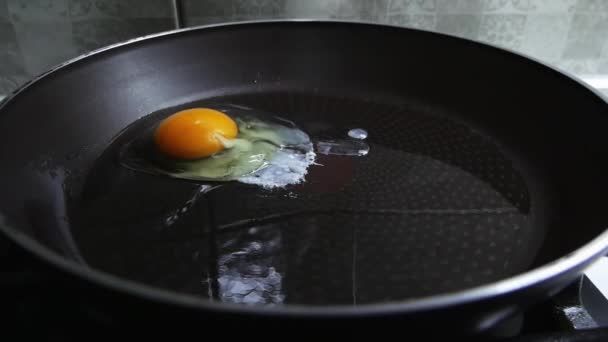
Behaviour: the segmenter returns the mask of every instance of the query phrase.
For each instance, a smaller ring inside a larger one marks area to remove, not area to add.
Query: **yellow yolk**
[[[225,147],[221,140],[223,139],[234,139],[238,133],[238,128],[236,124],[230,117],[223,113],[212,109],[204,108],[194,108],[178,112],[167,118],[160,123],[155,132],[154,139],[155,143],[159,150],[171,157],[178,159],[187,159],[189,160],[207,157],[223,150]]]

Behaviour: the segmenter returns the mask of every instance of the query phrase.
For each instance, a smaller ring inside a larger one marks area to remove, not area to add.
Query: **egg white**
[[[252,116],[235,117],[239,129],[239,133],[236,139],[230,140],[218,137],[227,149],[221,152],[209,157],[194,161],[185,161],[175,162],[174,168],[180,171],[168,173],[172,177],[196,180],[221,181],[236,181],[249,184],[253,184],[270,189],[303,182],[310,166],[314,163],[316,155],[313,150],[313,145],[308,135],[299,129],[275,121],[271,122]]]

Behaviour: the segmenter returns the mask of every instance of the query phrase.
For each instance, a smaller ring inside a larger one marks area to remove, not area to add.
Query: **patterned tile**
[[[608,1],[604,0],[577,0],[573,8],[574,12],[608,12]]]
[[[328,1],[314,0],[305,1],[291,0],[287,0],[285,7],[285,13],[288,18],[319,18],[324,19],[329,18],[330,13],[334,13],[339,5],[338,1],[332,0]]]
[[[556,14],[530,14],[527,18],[525,31],[523,41],[520,49],[524,52],[542,60],[550,62],[555,62],[562,56],[565,46],[572,15],[567,13],[558,13]]]
[[[80,53],[86,52],[115,43],[141,36],[172,29],[173,23],[172,19],[148,18],[133,18],[128,20],[119,18],[108,18],[104,19],[79,20],[72,23],[72,32],[76,50]]]
[[[2,42],[4,48],[0,50],[0,94],[5,94],[9,93],[15,89],[21,84],[28,80],[29,78],[23,66],[23,59],[13,27],[11,23],[2,19],[0,22],[0,42]]]
[[[390,14],[418,13],[422,13],[433,14],[436,12],[436,0],[388,0],[387,7],[387,13]]]
[[[6,0],[0,0],[0,20],[8,20],[9,16],[8,8]]]
[[[189,27],[201,26],[220,23],[231,22],[246,21],[251,19],[245,18],[237,19],[236,17],[232,17],[228,18],[224,17],[203,17],[187,16],[186,18],[185,25]]]
[[[437,12],[442,13],[457,13],[474,14],[483,12],[484,5],[483,0],[437,0]]]
[[[259,15],[266,17],[284,17],[285,13],[286,4],[287,0],[275,0],[271,1],[267,1],[270,3],[266,6],[258,6],[259,10]],[[238,10],[237,13],[238,16]]]
[[[201,1],[184,1],[186,21],[188,26],[196,26],[214,23],[255,20],[272,19],[286,18],[289,17],[288,4],[289,0],[257,0],[253,1],[239,0],[205,0]]]
[[[334,18],[349,20],[378,21],[382,19],[386,15],[388,3],[386,1],[372,0],[362,0],[354,1],[341,1],[337,9],[337,13],[334,14]]]
[[[427,30],[434,30],[436,25],[436,15],[432,14],[395,14],[388,17],[387,23],[392,25],[396,25],[413,28]]]
[[[608,59],[608,43],[604,44],[600,57],[601,58]]]
[[[6,74],[0,73],[0,94],[5,95],[10,93],[29,80],[31,78],[24,73],[16,74]]]
[[[575,13],[572,20],[563,56],[566,59],[575,59],[596,58],[600,57],[603,47],[608,39],[608,13]]]
[[[12,25],[9,22],[3,21],[0,24],[0,42],[2,42],[4,48],[0,50],[0,75],[23,74],[25,71],[23,67],[23,58],[19,46],[17,36]]]
[[[12,21],[50,20],[67,19],[68,17],[68,0],[7,0],[8,11]]]
[[[521,14],[486,14],[482,18],[478,39],[483,41],[504,47],[515,49],[519,47],[523,36],[526,20],[526,16]]]
[[[570,12],[574,7],[577,0],[531,0],[531,4],[532,6],[531,10],[535,12],[544,13],[553,13],[557,12],[562,13]]]
[[[438,15],[436,26],[437,31],[462,37],[472,39],[477,38],[479,31],[481,21],[481,17],[477,15],[467,14],[449,14],[445,15]]]
[[[37,75],[47,70],[51,67],[76,56],[78,52],[75,48],[72,38],[72,27],[71,22],[64,20],[60,21],[27,21],[15,23],[14,27],[23,58],[24,67],[29,75]]]
[[[184,12],[187,18],[193,17],[207,18],[205,17],[222,18],[232,18],[235,14],[235,7],[234,0],[182,0],[182,4]]]
[[[249,16],[253,18],[259,18],[263,17],[267,18],[271,18],[274,16],[278,16],[282,15],[285,11],[286,1],[284,0],[233,0],[233,4],[234,12],[235,16]]]
[[[359,21],[368,21],[383,22],[386,18],[390,0],[310,0],[306,1],[296,0],[286,0],[284,8],[284,17],[291,18],[302,18],[335,19]]]
[[[69,13],[71,18],[84,18],[89,17],[100,16],[95,7],[94,6],[93,1],[89,0],[69,0],[68,5]]]
[[[114,0],[68,0],[69,10],[70,15],[73,19],[96,18],[106,18],[110,17],[125,18],[163,18],[172,17],[173,14],[171,0],[132,0],[128,1]]]
[[[497,13],[524,13],[534,9],[534,5],[533,0],[484,0],[484,11],[488,12]]]
[[[102,13],[109,16],[114,17],[150,18],[165,18],[172,17],[173,13],[171,2],[170,0],[131,0],[127,1],[121,0],[97,0],[95,4],[98,10]]]
[[[569,59],[565,59],[559,61],[556,63],[557,67],[562,69],[575,75],[580,77],[597,73],[599,65],[599,59],[581,59],[573,60]]]
[[[597,72],[608,75],[608,58],[603,58],[598,61],[598,67]],[[607,90],[608,92],[608,89]]]

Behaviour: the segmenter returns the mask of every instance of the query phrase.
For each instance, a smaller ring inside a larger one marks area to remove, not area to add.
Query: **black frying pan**
[[[215,319],[255,322],[312,323],[374,320],[413,329],[441,326],[448,332],[477,333],[552,295],[577,278],[586,266],[608,249],[608,198],[608,163],[604,133],[608,125],[608,107],[601,97],[580,83],[551,68],[511,52],[444,35],[381,25],[334,22],[267,22],[212,26],[163,34],[110,47],[62,65],[18,90],[0,108],[0,203],[3,233],[69,282],[74,300],[134,324],[177,317],[184,325]],[[272,192],[240,183],[204,184],[140,173],[122,167],[117,156],[123,142],[137,135],[137,125],[185,107],[234,104],[287,117],[317,140],[344,136],[349,128],[366,128],[370,153],[359,157],[321,156],[303,184]]]

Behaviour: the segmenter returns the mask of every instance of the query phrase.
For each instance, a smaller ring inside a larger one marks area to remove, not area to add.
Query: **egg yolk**
[[[221,139],[234,139],[238,133],[238,128],[236,124],[230,117],[223,113],[209,108],[194,108],[181,111],[174,114],[162,121],[157,128],[154,135],[154,141],[159,150],[167,155],[177,159],[197,159],[210,156],[224,149],[225,147]]]

